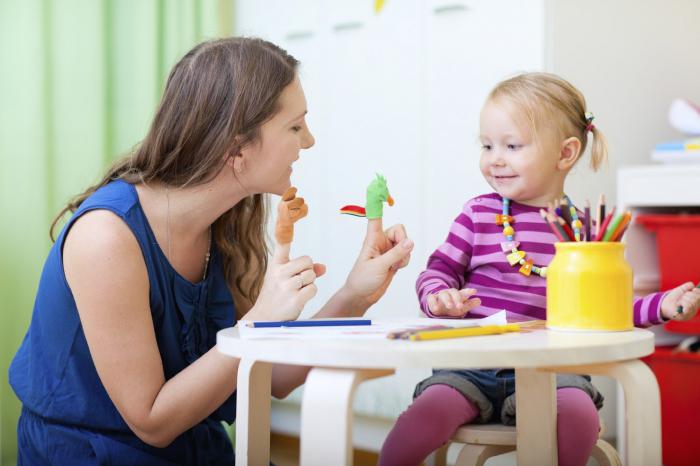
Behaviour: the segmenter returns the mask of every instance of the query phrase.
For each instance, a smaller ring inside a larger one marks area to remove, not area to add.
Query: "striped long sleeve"
[[[427,296],[449,288],[473,288],[477,290],[476,296],[481,299],[481,305],[469,313],[469,317],[485,317],[506,308],[510,319],[527,318],[546,319],[546,283],[544,278],[535,275],[527,276],[519,273],[519,266],[510,266],[500,244],[505,241],[502,232],[502,227],[495,224],[495,215],[502,212],[502,199],[496,192],[474,198],[468,201],[453,222],[444,243],[429,257],[426,269],[417,278],[416,289],[421,309],[431,318],[427,303]],[[557,239],[539,213],[539,208],[511,202],[511,214],[514,218],[515,240],[520,242],[519,248],[538,266],[547,266],[553,258]],[[664,293],[655,293],[634,300],[634,324],[643,327],[661,323],[660,306]]]

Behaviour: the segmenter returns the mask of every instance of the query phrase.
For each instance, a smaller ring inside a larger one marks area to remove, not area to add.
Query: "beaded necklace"
[[[511,224],[514,223],[514,219],[510,214],[510,199],[503,198],[503,205],[502,214],[496,214],[496,224],[503,227],[503,233],[508,241],[500,243],[502,250],[506,255],[508,261],[511,266],[521,265],[519,272],[526,276],[530,276],[533,273],[546,279],[547,267],[543,267],[534,265],[533,260],[526,257],[526,253],[517,249],[520,243],[514,240],[515,231]],[[572,224],[576,241],[580,241],[580,234],[583,223],[579,220],[577,212],[570,199],[565,195],[564,197],[567,203],[572,220]]]

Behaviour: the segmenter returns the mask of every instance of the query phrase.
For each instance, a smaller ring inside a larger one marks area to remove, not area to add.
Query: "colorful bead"
[[[514,223],[514,218],[511,216],[507,214],[496,214],[496,224],[500,226],[504,224],[505,223]]]
[[[518,247],[520,243],[517,241],[509,241],[505,242],[502,242],[501,245],[502,251],[505,252],[511,251],[515,249],[517,250],[517,246]]]
[[[510,200],[503,198],[503,214],[496,214],[496,224],[504,226],[503,233],[506,237],[508,241],[500,243],[502,251],[506,254],[506,258],[511,266],[520,265],[519,272],[526,276],[530,276],[533,272],[543,278],[546,278],[547,271],[547,267],[538,267],[534,265],[533,260],[525,257],[526,253],[517,249],[521,243],[514,240],[515,229],[509,223],[515,223],[514,218],[509,215]],[[581,222],[578,218],[571,203],[567,197],[572,213],[572,226],[577,229],[576,234],[580,234]]]
[[[521,251],[517,251],[507,255],[507,259],[510,265],[513,266],[519,263],[520,260],[524,258],[525,254],[525,252]]]

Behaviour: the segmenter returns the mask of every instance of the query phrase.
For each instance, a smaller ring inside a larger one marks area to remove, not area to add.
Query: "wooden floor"
[[[276,466],[299,466],[299,438],[273,433],[270,440],[271,444],[270,458],[272,463]],[[376,466],[379,456],[375,453],[355,449],[353,457],[353,462],[354,466]]]

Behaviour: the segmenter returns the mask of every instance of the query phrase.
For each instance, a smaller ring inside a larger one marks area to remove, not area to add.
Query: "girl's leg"
[[[379,461],[379,466],[411,466],[420,464],[430,453],[445,444],[458,427],[475,419],[479,414],[479,409],[474,403],[468,400],[457,390],[447,385],[432,385],[426,389],[418,396],[407,410],[402,413],[382,446]]]
[[[579,388],[568,387],[557,389],[557,431],[558,465],[563,466],[585,466],[593,448],[597,440],[600,427],[597,409],[588,394]]]

